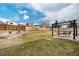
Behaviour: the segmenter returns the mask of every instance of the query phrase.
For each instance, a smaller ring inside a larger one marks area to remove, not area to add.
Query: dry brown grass
[[[24,55],[22,56],[26,55],[35,56],[33,55],[38,56],[36,55],[41,56],[39,55],[43,56],[47,56],[46,55],[50,56],[55,55],[79,55],[79,42],[75,42],[70,40],[61,39],[52,37],[50,32],[45,32],[41,33],[40,31],[40,33],[36,32],[31,32],[24,34],[22,38],[24,39],[25,43],[23,43],[23,44],[12,47],[7,48],[3,49],[0,50],[0,55]]]

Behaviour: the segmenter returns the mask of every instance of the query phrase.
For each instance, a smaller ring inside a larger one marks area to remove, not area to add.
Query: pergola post
[[[76,26],[76,37],[77,35],[77,23],[75,24]]]
[[[60,28],[58,23],[58,36],[60,33]]]
[[[73,20],[73,39],[75,39],[75,37],[76,31],[75,33],[76,27],[76,22],[77,21]]]
[[[52,25],[52,37],[53,35],[53,23]]]

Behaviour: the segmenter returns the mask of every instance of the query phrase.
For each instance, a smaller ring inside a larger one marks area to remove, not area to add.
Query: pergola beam
[[[68,22],[72,22],[73,24],[73,39],[75,39],[77,35],[77,25],[76,21],[78,20],[74,20],[70,21],[67,21],[58,23],[58,36],[60,31],[60,26],[59,25],[65,24],[66,26],[66,22],[68,25]],[[54,25],[52,23],[52,37],[54,34],[53,33]]]

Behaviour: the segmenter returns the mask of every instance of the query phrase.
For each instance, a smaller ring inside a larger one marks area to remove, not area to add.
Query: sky
[[[56,20],[61,21],[69,20],[78,19],[79,17],[79,4],[77,3],[0,3],[0,20],[4,22],[9,21],[9,20],[13,22],[16,22],[24,24],[27,22],[32,23],[40,23],[42,21],[50,21],[50,23],[52,23],[56,21]]]

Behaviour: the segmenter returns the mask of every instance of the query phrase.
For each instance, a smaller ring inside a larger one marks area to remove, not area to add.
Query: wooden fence
[[[0,30],[13,30],[17,31],[17,30],[21,31],[25,31],[26,26],[22,25],[17,25],[19,26],[15,25],[12,25],[0,24]]]
[[[4,24],[0,24],[0,30],[9,30],[20,31],[48,31],[50,29],[48,28],[39,28],[36,30],[34,27],[30,26],[20,25],[16,26],[18,25],[10,25]]]

